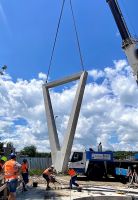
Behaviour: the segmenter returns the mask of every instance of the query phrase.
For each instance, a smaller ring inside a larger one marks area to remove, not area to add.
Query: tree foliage
[[[36,150],[37,148],[33,145],[29,145],[31,146],[27,146],[22,149],[24,150],[21,150],[21,154],[23,155],[27,155],[31,157],[35,157],[36,155]]]
[[[49,157],[50,158],[51,157],[51,153],[43,152],[36,152],[36,157]]]
[[[131,156],[134,156],[135,152],[129,151],[118,151],[114,152],[114,158],[118,160],[122,160],[126,159]]]
[[[45,152],[37,152],[37,148],[33,145],[29,146],[27,146],[23,148],[20,152],[22,155],[26,155],[30,157],[51,157],[51,153]]]
[[[0,142],[0,154],[2,154],[3,150],[4,142]]]
[[[6,146],[9,148],[13,148],[13,143],[11,142],[7,142]]]

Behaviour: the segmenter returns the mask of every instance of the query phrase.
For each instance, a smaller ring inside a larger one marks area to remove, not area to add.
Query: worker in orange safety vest
[[[45,170],[44,170],[43,174],[43,178],[47,181],[47,188],[45,189],[50,189],[49,183],[50,183],[52,175],[54,174],[54,167],[52,164],[51,167],[50,167]]]
[[[78,185],[80,184],[76,183],[77,178],[77,174],[75,170],[72,168],[71,167],[68,171],[68,173],[70,176],[71,177],[70,182],[70,189],[72,189],[72,185],[74,185],[78,187],[80,186]]]
[[[26,191],[27,191],[26,186],[26,185],[29,181],[28,174],[28,169],[29,167],[27,159],[23,159],[23,161],[21,165],[21,171],[23,179],[23,190]]]
[[[10,157],[11,159],[5,162],[3,169],[4,169],[5,181],[7,182],[8,190],[9,188],[9,193],[8,200],[16,200],[16,191],[18,179],[19,171],[21,167],[21,165],[17,162],[16,161],[16,155],[13,153],[11,153]]]

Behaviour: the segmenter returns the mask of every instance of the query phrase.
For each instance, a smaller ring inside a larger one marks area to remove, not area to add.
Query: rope
[[[46,82],[47,83],[50,71],[51,66],[54,53],[55,49],[55,47],[57,39],[58,34],[61,21],[61,19],[63,12],[65,1],[66,0],[63,0],[60,14],[57,27],[54,41],[53,45],[50,59],[49,64],[47,75]]]
[[[76,25],[74,13],[72,3],[72,1],[70,0],[70,6],[73,20],[74,28],[76,36],[77,44],[79,52],[80,60],[82,68],[83,72],[84,71],[84,67],[82,55],[81,50],[79,39]]]

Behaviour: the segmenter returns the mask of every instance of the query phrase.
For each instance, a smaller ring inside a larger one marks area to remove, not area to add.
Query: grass
[[[29,169],[29,174],[30,176],[37,175],[41,175],[42,174],[44,170],[38,169],[31,169],[30,171]]]

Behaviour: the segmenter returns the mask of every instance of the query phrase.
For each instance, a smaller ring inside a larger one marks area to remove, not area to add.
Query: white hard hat
[[[51,168],[54,168],[54,165],[51,165]]]

